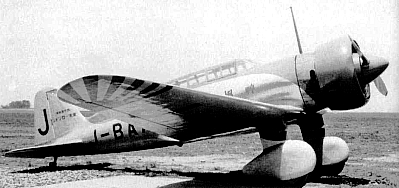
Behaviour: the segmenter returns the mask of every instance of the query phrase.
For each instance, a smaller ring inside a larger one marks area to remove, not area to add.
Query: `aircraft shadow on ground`
[[[370,180],[362,178],[348,177],[350,176],[342,175],[338,175],[336,176],[324,176],[318,179],[312,180],[311,180],[308,182],[315,183],[319,183],[333,185],[338,185],[342,184],[349,185],[352,187],[362,185],[368,185],[370,182]]]
[[[114,165],[110,163],[98,163],[94,164],[78,164],[67,166],[55,166],[57,167],[44,166],[17,171],[11,173],[32,173],[51,172],[68,170],[72,171],[77,170],[107,170],[109,166]]]
[[[316,180],[308,181],[304,181],[305,179],[301,178],[294,180],[283,182],[265,178],[255,178],[246,176],[240,171],[235,171],[227,174],[215,173],[195,173],[189,177],[194,177],[194,179],[186,181],[163,186],[160,188],[166,188],[201,187],[208,187],[212,188],[229,187],[245,188],[253,187],[251,188],[260,187],[301,187],[308,183],[316,183],[332,185],[339,185],[344,184],[353,187],[361,185],[368,185],[370,182],[370,180],[359,178],[349,177],[344,175],[332,176],[328,176],[322,177]]]
[[[115,172],[130,173],[136,175],[151,177],[160,177],[164,176],[175,177],[183,177],[194,178],[186,181],[171,184],[161,187],[164,188],[196,187],[275,187],[301,187],[305,184],[304,178],[299,178],[294,180],[283,182],[265,178],[256,178],[243,174],[242,171],[234,171],[227,173],[205,172],[184,172],[176,170],[165,171],[150,169],[136,169],[127,167],[123,168],[119,168],[111,167],[115,164],[107,163],[97,163],[95,164],[79,164],[67,166],[61,166],[53,167],[45,166],[12,172],[13,173],[32,173],[51,172],[69,170],[73,171],[76,170],[94,170]],[[366,185],[370,183],[370,180],[359,178],[351,177],[344,175],[340,175],[336,176],[326,176],[313,180],[308,180],[309,183],[317,183],[333,185],[338,185],[343,184],[351,186]]]

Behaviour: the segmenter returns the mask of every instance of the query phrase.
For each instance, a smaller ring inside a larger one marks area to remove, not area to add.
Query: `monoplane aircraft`
[[[50,88],[43,89],[36,94],[34,118],[35,132],[35,146],[7,152],[4,156],[38,158],[55,157],[51,165],[56,165],[57,157],[66,156],[85,155],[142,150],[176,145],[181,146],[191,142],[242,133],[259,132],[263,150],[260,155],[243,167],[243,174],[269,177],[281,180],[293,180],[305,177],[309,174],[316,176],[337,174],[341,172],[349,155],[349,149],[345,141],[337,137],[329,137],[325,135],[323,115],[327,109],[336,110],[346,110],[358,108],[366,104],[370,98],[370,90],[369,83],[374,80],[379,91],[386,96],[387,91],[379,75],[388,67],[388,61],[379,57],[363,54],[355,40],[348,36],[344,36],[317,47],[314,52],[294,55],[275,62],[258,64],[249,60],[235,60],[186,75],[165,83],[159,83],[128,76],[108,75],[91,75],[76,79],[58,89]],[[296,123],[301,129],[303,140],[286,140],[286,127]],[[93,117],[85,118],[79,111],[77,106],[96,113]]]

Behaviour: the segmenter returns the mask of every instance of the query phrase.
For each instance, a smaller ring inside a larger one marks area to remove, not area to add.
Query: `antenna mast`
[[[301,54],[303,53],[302,50],[300,41],[297,29],[295,20],[293,12],[292,7],[290,7],[293,21],[295,32],[298,46],[299,50],[300,55]]]

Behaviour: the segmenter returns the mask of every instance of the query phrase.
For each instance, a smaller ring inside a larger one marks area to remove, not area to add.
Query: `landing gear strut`
[[[313,149],[316,155],[316,165],[314,170],[309,176],[309,178],[316,178],[320,177],[322,173],[323,151],[323,142],[325,135],[324,123],[323,119],[321,115],[316,116],[312,117],[307,117],[306,120],[302,121],[299,124],[302,134],[303,140],[309,144]]]
[[[49,167],[56,167],[57,165],[57,158],[59,157],[55,156],[54,157],[54,161],[53,161],[49,163]]]
[[[309,144],[313,149],[316,155],[316,165],[314,171],[310,174],[309,179],[316,179],[324,175],[338,175],[342,171],[349,156],[349,149],[345,141],[340,138],[336,137],[325,137],[324,121],[321,114],[315,114],[313,115],[307,115],[297,123],[301,129],[303,140]]]

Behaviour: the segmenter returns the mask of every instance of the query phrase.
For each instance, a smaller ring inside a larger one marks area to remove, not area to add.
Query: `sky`
[[[397,0],[366,1],[362,0],[312,1],[273,1],[205,0],[199,1],[175,0],[171,1],[161,0],[123,1],[87,0],[77,1],[63,0],[56,1],[38,0],[2,0],[0,6],[0,86],[0,104],[4,105],[15,100],[29,100],[33,102],[34,94],[41,89],[49,86],[57,88],[70,81],[83,76],[94,74],[116,74],[160,82],[164,82],[188,73],[235,59],[250,59],[263,63],[298,54],[298,50],[289,7],[293,7],[302,46],[304,52],[311,52],[319,45],[344,35],[349,35],[358,42],[363,53],[383,57],[391,62],[389,67],[382,75],[389,91],[388,98],[379,94],[374,86],[371,86],[372,96],[369,103],[355,111],[368,112],[399,112],[399,78],[397,74],[399,70],[399,4]]]

